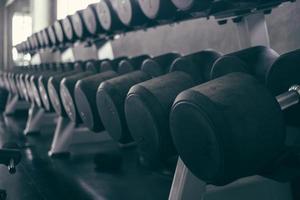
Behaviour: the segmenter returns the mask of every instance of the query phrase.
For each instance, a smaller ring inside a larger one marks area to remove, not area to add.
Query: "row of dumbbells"
[[[46,64],[37,66],[21,67],[1,73],[0,85],[10,91],[48,111],[54,111],[62,117],[67,117],[78,125],[83,125],[95,132],[106,130],[114,140],[121,144],[135,143],[137,145],[141,164],[154,169],[160,169],[172,166],[173,162],[179,154],[185,163],[195,175],[210,183],[218,185],[226,184],[241,177],[260,173],[276,160],[285,149],[285,124],[298,125],[299,106],[289,107],[298,103],[299,88],[294,85],[299,83],[300,71],[300,49],[280,56],[273,50],[262,46],[258,46],[225,55],[211,50],[206,50],[183,56],[176,53],[169,53],[155,57],[144,55],[131,58],[119,58],[112,60],[86,61],[82,62],[58,64]],[[276,102],[276,97],[291,88],[291,92],[278,97]]]
[[[124,0],[120,1],[116,0],[101,0],[99,3],[90,5],[85,9],[77,11],[76,13],[61,20],[57,20],[54,24],[32,35],[25,41],[15,46],[18,52],[30,52],[49,47],[65,46],[80,40],[88,40],[88,38],[106,38],[118,33],[126,32],[131,30],[145,28],[161,24],[188,19],[193,17],[206,16],[214,13],[232,9],[239,5],[244,11],[246,7],[251,10],[255,7],[260,7],[264,8],[268,5],[280,4],[283,0],[272,0],[264,1],[258,0],[254,1],[244,0],[219,1],[209,0]]]

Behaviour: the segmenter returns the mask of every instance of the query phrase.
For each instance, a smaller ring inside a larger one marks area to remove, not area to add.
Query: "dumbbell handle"
[[[291,87],[290,87],[289,91],[277,96],[276,98],[278,102],[279,103],[282,110],[285,110],[299,103],[300,101],[300,85],[295,85]]]

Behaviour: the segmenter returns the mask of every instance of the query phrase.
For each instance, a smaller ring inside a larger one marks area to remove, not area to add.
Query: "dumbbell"
[[[144,55],[140,56],[134,57],[130,59],[126,58],[116,59],[112,61],[104,61],[101,63],[102,67],[101,73],[82,79],[75,84],[74,94],[76,106],[81,119],[84,125],[94,132],[98,132],[104,130],[104,128],[98,113],[97,110],[97,105],[96,98],[97,90],[100,84],[106,80],[111,79],[120,75],[125,74],[137,69],[142,65],[143,61],[150,57]]]
[[[262,72],[259,71],[269,69],[278,57],[278,54],[273,50],[269,48],[259,46],[232,53],[230,55],[210,57],[208,60],[202,59],[198,60],[197,64],[193,69],[201,67],[202,71],[195,72],[191,71],[185,73],[186,78],[174,78],[178,72],[169,74],[158,78],[147,81],[134,87],[129,92],[125,104],[125,111],[127,122],[130,132],[138,144],[139,153],[143,162],[151,167],[158,167],[170,158],[177,154],[172,143],[168,123],[168,118],[171,106],[177,95],[189,86],[193,86],[197,84],[194,80],[200,80],[195,75],[202,75],[202,82],[208,81],[217,77],[228,73],[240,71],[255,74],[259,77]],[[180,59],[174,63],[174,68],[181,68],[187,64]],[[194,61],[197,61],[197,56],[194,56]],[[145,125],[147,131],[143,131]],[[208,62],[208,64],[202,64]]]
[[[36,105],[41,106],[41,102],[37,87],[37,80],[40,74],[43,73],[51,72],[52,73],[54,71],[58,71],[62,70],[61,67],[62,66],[58,63],[54,63],[50,65],[44,65],[42,64],[35,68],[37,69],[33,71],[28,73],[27,72],[24,78],[25,86],[26,86],[26,90],[30,100],[30,102]]]
[[[75,34],[73,21],[72,20],[72,16],[69,15],[67,16],[62,20],[62,24],[63,30],[65,34],[67,39],[68,39],[68,41],[72,42],[76,41],[77,37],[78,38],[76,34]]]
[[[96,8],[97,4],[92,4],[87,7],[87,8],[82,11],[82,15],[83,21],[86,26],[86,28],[90,35],[94,36],[104,34],[104,29],[101,27],[99,19],[97,17],[97,13]]]
[[[46,28],[42,30],[43,39],[44,41],[45,47],[50,47],[52,44],[49,36],[48,29]]]
[[[67,62],[65,63],[57,63],[56,70],[52,71],[52,70],[47,71],[40,74],[33,79],[32,84],[33,84],[32,88],[34,88],[35,94],[35,98],[39,98],[39,100],[41,103],[41,104],[37,106],[42,107],[48,111],[53,111],[48,107],[47,103],[50,103],[46,101],[45,102],[48,93],[47,92],[46,88],[49,77],[56,75],[59,75],[67,73],[73,72],[74,68],[73,64]]]
[[[54,46],[58,45],[59,42],[54,28],[54,25],[52,25],[48,27],[47,30],[49,37],[50,40],[48,41],[51,41],[52,46]]]
[[[147,18],[151,20],[156,21],[163,23],[171,21],[175,19],[177,14],[177,9],[171,1],[172,0],[138,0],[138,2],[144,14]]]
[[[300,63],[299,55],[300,51],[297,50],[280,56],[265,75],[266,79],[264,83],[249,76],[239,73],[228,75],[202,85],[195,87],[184,92],[179,95],[173,105],[170,117],[170,124],[173,141],[182,159],[186,165],[196,176],[209,183],[217,185],[224,185],[243,177],[261,173],[268,163],[272,163],[280,153],[284,147],[285,137],[285,124],[289,124],[291,119],[295,118],[299,115],[299,86],[292,86],[299,83],[299,70],[296,66]],[[283,114],[294,109],[298,112],[287,116]],[[284,93],[289,90],[290,92]]]
[[[171,65],[180,55],[176,53],[168,53],[155,57],[145,60],[141,65],[140,62],[134,63],[128,63],[128,61],[124,61],[120,62],[119,71],[121,72],[124,70],[121,68],[129,69],[135,69],[136,71],[105,81],[100,85],[97,91],[96,98],[98,112],[102,122],[105,128],[114,140],[122,144],[124,144],[132,142],[132,138],[128,130],[124,112],[124,104],[126,97],[128,90],[129,92],[130,87],[136,84],[167,73]]]
[[[39,65],[33,65],[32,67],[31,65],[31,70],[28,70],[26,73],[25,71],[23,76],[20,80],[21,85],[24,91],[26,91],[26,97],[25,99],[29,102],[34,103],[35,99],[34,101],[33,93],[31,89],[31,85],[29,80],[31,75],[39,72],[42,71],[42,65],[38,66]],[[24,93],[25,95],[25,92]]]
[[[85,10],[80,10],[71,16],[72,23],[74,27],[75,34],[78,38],[82,40],[83,39],[92,35],[90,35],[84,20],[83,19],[83,11]]]
[[[213,4],[213,0],[200,0],[202,1],[194,0],[172,0],[172,2],[178,10],[189,13],[194,16],[200,16],[204,14],[212,5]]]
[[[115,1],[111,1],[114,9],[118,16],[121,22],[127,27],[132,27],[136,28],[144,26],[147,24],[148,20],[142,11],[140,6],[139,5],[137,0],[124,0],[118,1],[120,0],[113,0]]]
[[[54,30],[59,44],[64,44],[68,42],[68,38],[67,38],[65,33],[63,29],[63,25],[62,20],[57,20],[56,22],[55,20],[53,27],[54,25]]]
[[[141,163],[146,166],[154,169],[165,168],[177,153],[172,143],[168,122],[169,113],[173,102],[178,94],[182,91],[205,81],[204,75],[206,71],[210,71],[214,63],[221,55],[217,52],[210,50],[206,50],[181,58],[179,58],[173,62],[169,70],[171,73],[137,84],[130,88],[125,101],[125,115],[128,127],[133,138],[137,145]],[[196,59],[199,62],[195,63]]]
[[[38,67],[34,66],[28,65],[30,66],[27,66],[24,72],[19,75],[19,82],[20,86],[19,86],[22,91],[23,96],[26,101],[30,101],[29,92],[28,94],[26,84],[25,82],[25,78],[28,78],[28,76],[25,76],[29,73],[33,73],[32,72],[37,70],[37,68]]]
[[[110,34],[113,33],[120,32],[125,30],[125,26],[124,25],[120,20],[116,13],[111,1],[109,0],[103,0],[98,3],[97,3],[95,8],[96,8],[97,17],[99,21],[101,26],[106,32]]]
[[[42,31],[38,31],[40,32],[37,32],[37,36],[40,46],[40,48],[44,48],[45,46],[44,40],[43,37]]]
[[[63,78],[61,82],[60,83],[59,92],[61,100],[64,110],[71,121],[75,122],[77,124],[81,123],[81,120],[78,114],[77,109],[75,105],[74,94],[74,89],[77,82],[78,81],[82,79],[96,74],[97,73],[101,73],[101,64],[104,60],[101,60],[96,63],[92,61],[86,63],[86,68],[87,68],[84,72]]]
[[[74,71],[72,72],[60,74],[55,75],[48,78],[47,86],[45,89],[46,92],[48,92],[48,97],[46,97],[46,101],[50,101],[49,110],[52,106],[54,110],[58,115],[58,116],[67,117],[67,115],[62,104],[61,98],[60,95],[60,84],[63,79],[69,76],[73,76],[73,75],[81,73],[87,70],[91,70],[96,71],[96,69],[90,69],[92,68],[88,66],[91,65],[95,65],[89,63],[94,61],[78,61],[74,63]],[[40,84],[43,85],[45,84]],[[46,86],[41,86],[44,87]]]
[[[264,83],[266,79],[266,74],[271,68],[274,62],[279,58],[279,54],[272,49],[264,46],[255,46],[235,52],[226,55],[219,58],[214,64],[213,69],[210,74],[207,74],[207,80],[210,80],[219,77],[228,73],[229,72],[245,72],[256,76],[260,81]]]
[[[71,63],[65,62],[67,63],[61,63],[61,70],[52,71],[46,72],[48,73],[43,73],[37,77],[37,83],[36,85],[38,90],[38,94],[35,94],[38,96],[39,93],[41,104],[42,102],[42,107],[47,111],[53,111],[52,107],[50,103],[49,98],[47,87],[48,81],[51,77],[56,76],[65,76],[76,73],[77,71],[74,67],[72,63]]]

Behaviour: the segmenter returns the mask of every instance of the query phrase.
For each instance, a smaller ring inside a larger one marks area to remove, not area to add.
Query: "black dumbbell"
[[[132,142],[132,138],[128,130],[124,112],[124,103],[128,92],[131,86],[136,84],[150,79],[154,77],[160,76],[168,72],[173,61],[177,59],[180,55],[176,53],[168,53],[155,57],[146,59],[142,64],[141,61],[135,63],[128,63],[128,61],[124,61],[120,62],[119,70],[122,71],[122,68],[129,69],[136,69],[136,71],[108,80],[102,83],[99,87],[96,95],[98,112],[102,122],[105,128],[112,137],[115,140],[123,144]]]
[[[62,24],[63,30],[65,34],[67,39],[68,39],[68,41],[72,42],[76,41],[77,37],[74,30],[74,25],[72,21],[72,16],[68,15],[67,17],[62,20]]]
[[[57,20],[56,22],[55,20],[53,27],[54,25],[54,30],[59,44],[66,44],[68,42],[68,38],[67,38],[65,33],[63,29],[63,23],[62,21],[64,20]]]
[[[29,79],[30,86],[29,87],[34,98],[35,102],[35,103],[38,107],[42,107],[42,100],[41,95],[39,91],[39,78],[42,76],[46,76],[49,74],[51,74],[62,73],[62,72],[70,70],[69,68],[62,63],[56,63],[56,66],[53,68],[44,68],[48,66],[42,65],[43,68],[39,71],[31,75]]]
[[[3,79],[4,79],[3,81],[7,83],[3,83],[3,84],[8,91],[13,94],[17,95],[21,98],[23,98],[23,95],[19,88],[20,88],[19,83],[19,75],[24,72],[24,68],[19,66],[17,66],[12,69],[2,72]]]
[[[219,77],[228,73],[228,71],[232,72],[233,71],[246,72],[255,75],[260,81],[265,82],[265,76],[272,66],[272,64],[279,58],[279,54],[272,49],[264,46],[256,46],[242,50],[232,53],[226,55],[222,57],[215,63],[213,67],[212,73],[207,75],[207,79],[210,80]]]
[[[70,63],[66,62],[68,63],[62,63],[62,70],[52,71],[54,72],[43,73],[37,77],[38,81],[38,92],[39,92],[42,104],[42,107],[47,111],[53,111],[53,107],[52,106],[50,103],[49,96],[49,94],[47,86],[49,79],[54,76],[65,76],[63,77],[76,73],[77,71],[77,70],[73,64],[74,63]]]
[[[149,57],[142,54],[142,56],[135,57],[131,59],[125,58],[121,58],[110,61],[104,61],[100,64],[102,65],[101,71],[102,73],[87,77],[77,82],[74,91],[75,101],[78,112],[84,125],[94,132],[98,132],[104,130],[104,128],[98,113],[97,110],[97,105],[96,98],[97,90],[100,84],[105,81],[113,78],[120,75],[119,70],[120,68],[123,74],[131,72],[136,69],[140,67],[143,61]],[[102,66],[105,65],[105,67]]]
[[[175,5],[177,9],[181,11],[186,12],[194,16],[200,16],[205,14],[212,5],[213,4],[213,0],[204,0],[200,1],[196,0],[172,0],[173,4]]]
[[[295,84],[299,84],[299,70],[296,66],[300,63],[299,55],[300,51],[298,50],[280,56],[274,64],[265,73],[264,83],[260,80],[262,76],[258,76],[257,81],[245,75],[239,74],[224,77],[206,84],[195,87],[180,94],[177,98],[173,106],[170,119],[170,125],[174,143],[182,159],[192,172],[200,178],[209,183],[220,185],[224,185],[242,177],[257,174],[265,167],[266,163],[271,161],[282,148],[285,141],[285,130],[283,127],[283,113],[285,123],[289,124],[296,120],[299,110],[299,104],[290,109],[290,106],[296,104],[290,98],[295,96],[295,93],[280,95],[286,91],[295,89],[299,92],[299,87],[291,87]],[[277,97],[283,112],[278,108],[277,102],[269,101],[265,96]],[[194,157],[190,152],[195,152],[197,156]],[[268,89],[267,96],[264,90]],[[184,130],[184,126],[189,128]],[[201,161],[206,160],[204,164]],[[209,148],[206,144],[210,144]],[[263,83],[264,87],[260,86]]]
[[[62,67],[60,63],[53,63],[49,65],[45,65],[43,64],[35,66],[35,70],[32,71],[25,74],[24,80],[28,96],[29,96],[30,102],[36,105],[41,106],[41,102],[38,90],[38,83],[37,81],[39,76],[43,73],[52,73],[58,71],[63,71]]]
[[[74,28],[75,34],[78,38],[82,40],[83,39],[89,36],[90,36],[89,31],[88,32],[87,27],[84,20],[83,19],[83,11],[85,10],[80,10],[71,16],[72,23]]]
[[[103,0],[96,4],[96,9],[97,17],[100,23],[102,28],[108,33],[112,33],[124,31],[125,27],[120,20],[112,5],[112,2],[109,0]]]
[[[72,76],[78,73],[84,72],[86,70],[85,66],[88,61],[86,62],[78,61],[74,63],[74,71],[72,72],[67,72],[62,74],[58,74],[53,76],[48,77],[47,90],[46,89],[44,90],[49,93],[48,94],[47,100],[51,102],[49,106],[49,110],[52,106],[54,110],[58,115],[58,116],[67,117],[67,115],[62,105],[62,103],[60,95],[60,84],[63,79],[69,76]],[[40,81],[43,82],[45,81]],[[45,84],[40,84],[43,85]],[[44,87],[46,86],[41,86]]]
[[[171,139],[171,135],[169,130],[168,121],[169,113],[172,105],[177,95],[184,90],[194,86],[200,83],[204,82],[204,78],[205,70],[210,70],[214,63],[221,55],[217,52],[208,50],[209,51],[203,51],[188,57],[196,57],[200,61],[196,64],[185,64],[188,58],[179,58],[175,60],[170,69],[171,73],[134,85],[129,91],[125,103],[125,114],[128,127],[132,136],[137,144],[142,164],[152,168],[158,168],[165,167],[171,158],[177,155]]]
[[[119,62],[124,59],[124,57],[120,57],[112,60],[108,60],[108,59],[98,61],[97,68],[96,70],[88,70],[89,72],[88,73],[84,73],[70,77],[66,80],[64,79],[61,83],[60,90],[60,94],[64,108],[70,119],[77,124],[81,123],[82,121],[78,112],[78,108],[76,107],[76,103],[74,93],[75,87],[77,82],[81,80],[97,74],[109,71],[115,71],[117,68]],[[83,103],[87,103],[89,102],[85,102]]]
[[[166,75],[165,77],[155,78],[158,80],[151,80],[142,84],[139,89],[138,85],[129,92],[125,107],[126,117],[129,129],[136,141],[144,141],[139,143],[142,159],[151,165],[155,165],[165,160],[172,155],[177,155],[171,143],[168,123],[168,115],[172,104],[177,94],[182,90],[184,90],[184,84],[180,84],[180,80],[172,79],[168,82],[166,81],[170,75]],[[259,78],[262,71],[269,69],[278,57],[278,54],[273,50],[269,48],[259,46],[236,52],[220,57],[211,57],[215,62],[213,63],[209,62],[200,74],[203,75],[203,81],[205,82],[228,73],[239,71],[255,74]],[[178,62],[174,63],[174,67],[187,66],[193,66],[191,65],[184,64],[186,61],[179,59]],[[146,128],[150,131],[147,133],[142,132],[139,126],[139,123],[153,128]],[[154,120],[143,118],[142,116],[148,117],[145,113],[150,113],[154,118],[158,118],[161,120]],[[198,77],[193,77],[198,74],[192,70],[188,73],[195,81]],[[201,58],[197,63],[196,56],[194,58],[198,65],[201,65]],[[177,80],[182,87],[175,87]],[[139,103],[140,105],[139,109],[132,105]],[[156,91],[162,91],[161,87],[165,89],[165,93],[161,93]],[[146,98],[150,95],[155,97],[150,100]],[[163,84],[158,84],[154,81],[163,82]],[[159,107],[160,104],[166,107],[165,108]],[[134,116],[133,113],[134,111],[138,117]],[[159,121],[163,121],[163,118],[165,123],[157,122]],[[153,149],[146,147],[151,145]],[[189,82],[195,85],[196,82]],[[132,101],[130,103],[130,97],[132,97]],[[202,63],[206,61],[203,59]],[[150,132],[153,132],[151,136]],[[178,92],[176,95],[175,91]],[[168,143],[168,145],[163,144]]]
[[[51,42],[52,46],[55,46],[59,44],[59,43],[54,27],[54,25],[52,25],[47,28],[48,35],[49,33],[49,38]]]
[[[86,26],[86,28],[90,35],[94,36],[104,34],[104,29],[101,27],[100,22],[97,16],[97,13],[96,8],[97,4],[92,4],[87,7],[87,8],[82,11],[82,16],[84,23]]]
[[[25,67],[27,68],[24,72],[20,74],[19,79],[20,84],[20,88],[22,91],[24,98],[26,101],[30,101],[31,100],[30,98],[31,92],[30,94],[27,90],[26,79],[30,78],[29,77],[29,74],[33,73],[37,71],[37,66],[33,66],[29,65],[31,66]]]
[[[142,11],[141,8],[138,3],[137,0],[122,0],[120,1],[112,1],[112,3],[113,7],[117,14],[120,20],[124,25],[128,27],[132,27],[136,28],[144,26],[148,23],[148,20]]]
[[[33,65],[32,68],[33,69],[29,71],[24,73],[23,82],[20,82],[23,84],[24,82],[23,88],[25,88],[26,92],[28,98],[27,98],[29,102],[34,103],[35,103],[34,95],[33,94],[33,90],[32,92],[30,81],[31,75],[37,74],[44,70],[42,65]]]
[[[81,123],[81,120],[78,114],[74,98],[74,89],[77,82],[78,81],[82,79],[93,75],[97,73],[101,73],[100,68],[101,62],[103,61],[99,61],[95,63],[95,61],[90,61],[86,63],[86,69],[83,73],[78,73],[74,75],[63,78],[60,84],[59,92],[62,104],[67,114],[71,121],[75,122],[77,124]]]
[[[40,46],[40,48],[44,48],[45,46],[44,40],[43,37],[42,31],[38,31],[40,32],[37,32],[37,36]]]
[[[52,44],[49,36],[48,29],[46,28],[42,30],[43,39],[44,41],[45,47],[50,47]]]
[[[164,22],[163,23],[171,21],[175,19],[177,14],[177,9],[171,1],[172,0],[138,0],[138,2],[143,12],[148,19],[153,20],[160,22]]]

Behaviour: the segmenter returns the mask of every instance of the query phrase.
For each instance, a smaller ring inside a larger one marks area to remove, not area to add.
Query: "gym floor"
[[[19,112],[15,116],[1,117],[0,122],[0,140],[2,144],[6,142],[16,142],[20,147],[23,155],[21,163],[17,167],[17,173],[14,175],[10,175],[5,165],[0,167],[0,189],[5,189],[9,200],[52,200],[69,199],[76,200],[103,199],[116,200],[127,199],[134,200],[136,199],[153,200],[167,199],[172,181],[171,176],[151,172],[143,168],[137,164],[137,155],[133,148],[122,149],[123,165],[118,171],[110,171],[97,170],[94,163],[94,155],[97,153],[115,151],[118,147],[112,142],[103,142],[103,144],[78,144],[71,147],[72,155],[59,158],[49,158],[47,154],[49,149],[54,127],[45,127],[41,133],[26,137],[21,133],[25,126],[26,112]]]

